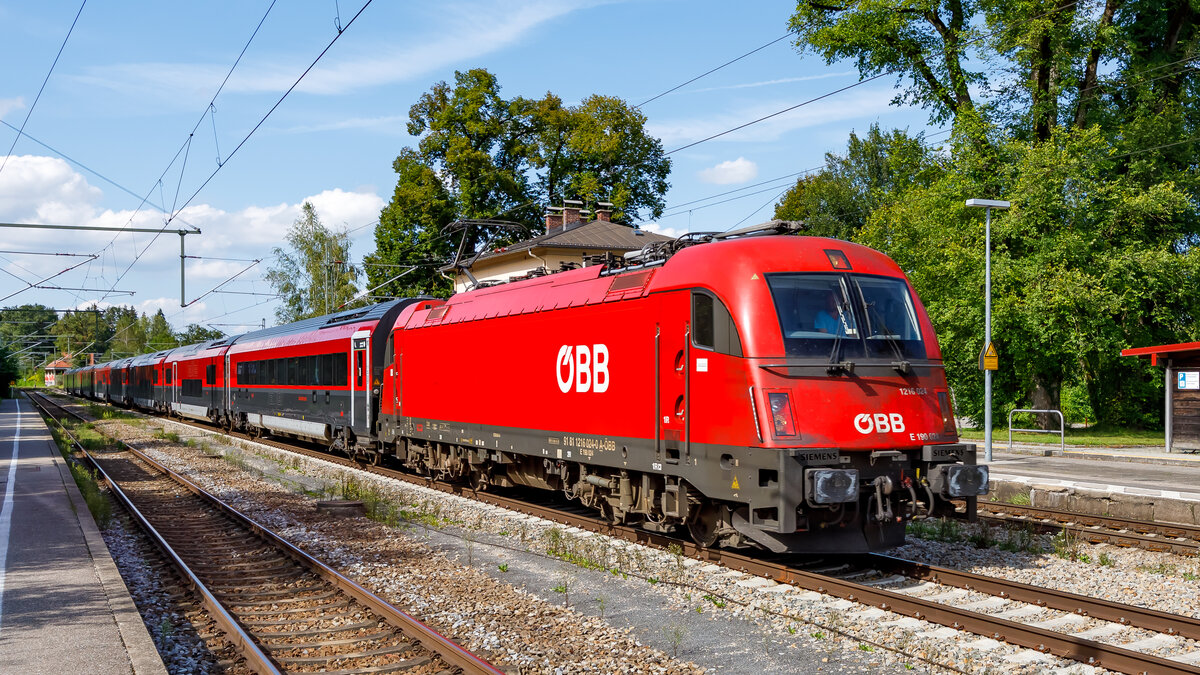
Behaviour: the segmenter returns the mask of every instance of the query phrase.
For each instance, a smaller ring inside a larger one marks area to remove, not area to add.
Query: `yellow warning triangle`
[[[995,348],[993,343],[989,342],[985,351],[985,357],[994,358],[998,356],[997,351]]]
[[[740,489],[740,486],[737,478],[735,474],[731,485],[731,489],[736,490]]]
[[[758,280],[759,278],[757,274],[758,273],[754,273],[750,279],[751,280]]]

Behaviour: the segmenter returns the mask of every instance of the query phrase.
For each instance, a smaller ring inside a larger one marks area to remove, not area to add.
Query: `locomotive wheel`
[[[688,522],[687,527],[690,536],[697,545],[706,548],[713,546],[718,540],[722,527],[722,522],[728,519],[728,507],[714,503],[705,499]]]
[[[470,470],[469,478],[469,482],[472,489],[476,492],[486,492],[490,483],[487,475],[482,470]]]

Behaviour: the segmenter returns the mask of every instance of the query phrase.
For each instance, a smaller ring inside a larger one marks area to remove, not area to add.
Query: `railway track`
[[[1122,673],[1200,673],[1200,649],[1192,649],[1187,640],[1200,640],[1200,620],[1026,584],[879,555],[798,564],[793,560],[775,560],[719,549],[704,549],[691,542],[631,527],[613,525],[592,517],[416,476],[382,466],[368,466],[346,458],[273,439],[253,439],[235,432],[232,436],[465,497],[586,530],[661,548],[678,545],[685,555],[830,596],[979,635],[985,640],[1004,642]],[[211,433],[223,433],[201,424],[178,422]],[[1133,631],[1134,637],[1116,645],[1122,635]],[[1173,652],[1173,658],[1157,655],[1151,651]]]
[[[449,672],[496,675],[500,672],[470,652],[347,579],[194,485],[131,447],[103,452],[87,450],[64,429],[78,449],[84,452],[110,486],[115,497],[175,565],[187,585],[249,669],[257,673],[436,673]],[[81,417],[44,396],[29,393],[29,398],[50,418]]]
[[[1106,516],[1087,515],[1032,506],[980,501],[977,507],[980,520],[995,524],[1017,524],[1029,526],[1041,532],[1055,533],[1063,531],[1090,543],[1107,543],[1115,545],[1192,556],[1200,555],[1200,527],[1160,522],[1131,520]]]

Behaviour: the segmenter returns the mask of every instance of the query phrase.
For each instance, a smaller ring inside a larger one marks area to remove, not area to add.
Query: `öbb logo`
[[[862,434],[868,434],[873,432],[884,433],[892,432],[896,433],[905,431],[905,425],[902,415],[894,413],[889,414],[881,413],[870,414],[863,413],[857,415],[854,420],[854,425],[857,431]]]
[[[564,345],[558,351],[556,363],[556,375],[560,392],[567,393],[574,387],[575,392],[587,392],[604,393],[608,388],[610,379],[608,370],[609,354],[605,344],[595,344],[590,347],[586,345]]]

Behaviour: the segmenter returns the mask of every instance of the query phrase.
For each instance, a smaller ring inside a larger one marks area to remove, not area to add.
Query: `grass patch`
[[[112,507],[110,502],[100,490],[96,472],[76,463],[70,463],[71,472],[88,508],[96,522],[101,529],[107,528],[112,518]]]
[[[944,518],[909,521],[907,525],[907,534],[922,539],[952,543],[960,543],[966,540],[961,523],[955,520]]]
[[[175,432],[169,432],[161,429],[154,432],[153,437],[157,439],[164,440],[174,443],[181,443],[181,438],[179,434]]]
[[[1065,435],[1065,443],[1069,445],[1096,447],[1147,446],[1158,446],[1162,444],[1162,432],[1124,429],[1075,429],[1067,428]],[[1013,432],[1013,442],[1058,445],[1058,434],[1041,434]],[[983,429],[959,429],[959,437],[966,440],[983,440],[985,435]],[[993,438],[998,447],[1003,449],[1007,442],[1007,428],[994,431]]]

